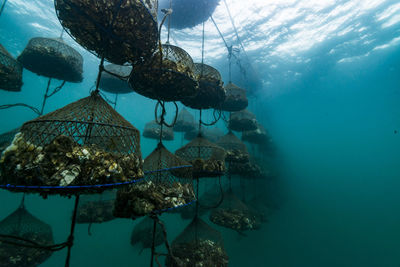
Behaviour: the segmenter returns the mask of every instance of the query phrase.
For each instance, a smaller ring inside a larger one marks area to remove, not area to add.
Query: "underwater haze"
[[[213,15],[226,42],[238,50],[239,63],[234,62],[232,72],[233,82],[248,90],[249,108],[268,132],[276,150],[274,166],[280,174],[258,191],[270,198],[272,211],[259,231],[247,231],[245,236],[206,221],[223,234],[225,248],[229,257],[229,266],[276,267],[400,267],[400,2],[393,0],[325,0],[321,1],[301,0],[226,0],[237,30],[237,36],[227,12],[225,1],[221,0]],[[117,219],[110,222],[92,225],[92,235],[88,236],[88,225],[77,225],[71,259],[71,267],[93,266],[149,266],[150,252],[130,245],[131,232],[137,221]],[[18,57],[32,37],[59,37],[62,29],[55,12],[53,0],[8,0],[0,19],[0,42],[14,57]],[[68,235],[74,199],[51,196],[46,199],[33,195],[28,195],[25,203],[30,212],[52,226],[55,242],[64,242]],[[61,91],[49,100],[45,109],[47,113],[86,96],[95,83],[98,70],[99,59],[80,46],[67,34],[63,34],[64,40],[81,53],[84,59],[84,79],[82,83],[67,83]],[[24,69],[22,91],[17,93],[0,90],[0,105],[12,103],[25,103],[40,107],[48,79]],[[154,119],[154,101],[135,93],[119,96],[116,110],[142,132],[146,122]],[[213,23],[208,19],[205,24],[205,63],[212,65],[221,72],[225,84],[229,82],[227,49]],[[171,30],[171,43],[183,47],[192,57],[195,62],[201,62],[201,24],[191,28]],[[12,130],[37,115],[29,110],[18,107],[0,111],[0,133]],[[15,210],[21,201],[21,194],[0,190],[0,220]],[[160,217],[166,224],[170,242],[190,223],[175,214],[165,214]],[[54,252],[40,267],[63,266],[67,251]],[[141,137],[143,159],[150,154],[158,142]],[[173,152],[182,146],[181,134],[175,133],[175,141],[165,142],[168,149]],[[212,120],[212,112],[205,112],[206,121]],[[216,125],[226,133],[223,121]],[[167,112],[168,120],[173,117],[173,112]],[[62,83],[53,79],[53,85]],[[106,93],[110,100],[114,95]],[[192,112],[198,120],[198,112]]]

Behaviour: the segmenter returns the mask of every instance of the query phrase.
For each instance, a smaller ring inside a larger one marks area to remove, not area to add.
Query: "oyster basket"
[[[200,135],[199,136],[175,152],[176,155],[192,164],[193,166],[193,178],[215,177],[222,176],[225,172],[225,158],[226,154],[224,149],[214,144]]]
[[[147,215],[154,213],[158,214],[185,206],[189,205],[195,200],[195,196],[193,188],[192,171],[192,166],[187,162],[176,156],[167,150],[161,142],[157,147],[144,161],[143,167],[146,173],[145,177],[140,183],[118,190],[116,203],[115,204],[114,215],[123,218],[134,218]]]
[[[194,131],[196,127],[195,125],[194,118],[194,117],[187,109],[183,108],[179,113],[175,124],[173,130],[177,132],[187,132]]]
[[[158,0],[67,0],[54,0],[55,7],[58,18],[62,26],[70,35],[74,39],[85,48],[97,56],[103,57],[112,63],[121,65],[127,62],[141,62],[151,57],[157,46],[158,40],[157,8],[158,4]]]
[[[36,243],[42,246],[49,246],[54,245],[53,235],[51,226],[38,219],[27,211],[23,204],[20,207],[0,222],[0,235],[5,235],[5,236],[0,236],[0,267],[37,266],[44,262],[52,255],[52,251],[35,248],[26,247],[7,244],[4,242],[11,241],[16,242],[15,238],[7,238],[6,236],[16,236]],[[20,240],[18,243],[22,245],[32,245],[32,243]]]
[[[43,195],[52,194],[68,195],[86,193],[99,193],[107,189],[136,182],[136,180],[143,177],[139,131],[120,115],[99,95],[98,91],[94,91],[90,96],[77,101],[55,111],[28,122],[23,125],[20,132],[15,137],[13,142],[4,152],[0,162],[1,173],[0,178],[0,187],[11,191],[28,192],[38,192]]]
[[[243,110],[241,111],[232,113],[229,122],[228,129],[241,132],[255,130],[257,129],[257,120],[255,115],[249,111],[247,110]]]
[[[161,128],[161,127],[154,119],[153,121],[146,123],[145,126],[143,133],[143,137],[158,140],[160,140]],[[162,136],[162,140],[168,141],[172,141],[174,138],[174,133],[172,128],[167,127],[163,127]]]
[[[196,109],[209,109],[211,108],[218,109],[225,100],[225,91],[220,73],[214,68],[208,65],[199,63],[195,63],[195,75],[199,83],[199,87],[197,92],[195,96],[186,98],[181,102],[186,106]]]
[[[102,73],[102,74],[99,86],[100,89],[106,92],[114,94],[125,94],[134,92],[128,83],[128,78],[132,70],[132,66],[126,66],[113,64],[109,64],[104,67],[106,71]],[[117,75],[117,76],[110,74],[110,72]]]
[[[25,68],[41,76],[77,83],[83,81],[83,57],[74,49],[61,40],[63,39],[37,37],[30,40],[28,44],[18,58],[18,60],[23,66]]]
[[[22,73],[23,69],[21,64],[9,54],[7,50],[0,44],[0,89],[8,91],[13,91],[17,92],[20,91],[23,84],[22,79]]]
[[[198,84],[194,76],[194,64],[192,59],[186,51],[179,47],[166,44],[162,44],[162,56],[160,56],[160,51],[156,51],[149,63],[135,66],[130,79],[129,82],[134,91],[146,97],[157,100],[168,101],[180,101],[187,97],[193,96],[197,91]]]
[[[246,90],[241,88],[230,82],[225,86],[226,97],[223,103],[221,104],[220,109],[224,111],[233,112],[235,112],[243,110],[248,107],[248,100],[246,94]]]

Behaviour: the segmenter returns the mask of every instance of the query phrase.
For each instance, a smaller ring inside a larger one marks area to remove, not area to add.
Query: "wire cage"
[[[254,130],[257,129],[257,120],[254,114],[247,110],[243,110],[241,111],[232,113],[229,122],[228,128],[231,130],[237,131],[241,132]]]
[[[200,135],[199,136],[175,152],[176,155],[193,165],[193,178],[214,177],[222,176],[225,172],[225,158],[226,154],[224,149],[209,141],[205,138]]]
[[[129,76],[132,71],[132,66],[119,65],[113,64],[109,64],[104,67],[106,72],[103,72],[101,78],[99,86],[100,89],[106,92],[114,94],[123,94],[132,93],[133,91],[129,85],[128,80]]]
[[[154,51],[157,48],[158,36],[157,12],[158,0],[148,0],[144,1],[140,0],[55,0],[55,7],[58,18],[66,31],[82,46],[99,57],[103,57],[112,63],[121,65],[127,62],[141,62],[151,57]]]
[[[257,144],[265,144],[269,142],[268,134],[264,127],[261,124],[257,123],[257,125],[256,129],[249,131],[244,131],[242,134],[242,140],[250,143]]]
[[[2,134],[0,134],[0,154],[10,145],[14,137],[20,130],[20,128],[17,128],[10,131],[6,132]]]
[[[0,222],[0,267],[37,266],[44,262],[52,255],[52,251],[33,247],[23,246],[21,245],[46,246],[54,245],[53,235],[51,226],[40,220],[27,211],[24,205],[21,205],[20,207]],[[16,242],[22,246],[19,246],[10,244],[6,242]],[[17,241],[13,237],[18,237],[22,239]]]
[[[18,58],[18,60],[23,66],[25,68],[41,76],[77,83],[83,81],[83,57],[75,49],[68,45],[61,39],[36,37],[31,39],[30,40],[25,48]]]
[[[208,65],[200,63],[195,63],[195,75],[199,83],[199,87],[197,92],[195,96],[186,98],[181,102],[186,106],[196,109],[209,109],[211,108],[218,109],[225,99],[225,90],[223,86],[222,78],[219,72],[214,68]]]
[[[218,225],[238,231],[253,230],[259,229],[261,225],[261,218],[254,213],[233,193],[230,188],[224,195],[224,199],[221,205],[217,208],[212,210],[209,217],[210,221]]]
[[[207,20],[214,11],[218,5],[220,0],[173,0],[172,5],[173,12],[171,15],[171,27],[178,29],[191,28]],[[160,5],[160,9],[169,8],[168,1],[161,1]]]
[[[251,159],[249,160],[251,161],[243,162],[231,162],[229,166],[229,170],[230,174],[234,175],[238,175],[242,177],[242,178],[251,179],[265,179],[268,173],[259,165]]]
[[[226,161],[229,162],[248,162],[249,160],[249,154],[246,145],[231,131],[229,131],[226,135],[222,137],[218,140],[217,144],[226,150]]]
[[[112,190],[107,192],[104,192],[100,195],[86,195],[81,197],[80,200],[77,211],[76,223],[81,224],[103,223],[110,221],[114,219],[113,212],[114,204],[116,196],[116,190]]]
[[[243,110],[248,107],[248,100],[246,94],[246,90],[241,88],[237,86],[231,82],[230,82],[225,86],[226,96],[226,97],[223,103],[221,104],[220,109],[224,111],[231,112],[235,112]]]
[[[175,124],[173,130],[173,131],[180,132],[187,132],[194,131],[196,127],[195,121],[194,120],[194,116],[185,108],[183,108],[179,113]]]
[[[156,149],[145,159],[143,167],[146,173],[145,178],[140,183],[118,190],[114,213],[115,217],[126,218],[134,218],[151,214],[152,213],[160,213],[190,204],[195,198],[192,181],[192,169],[190,164],[182,159],[176,156],[167,150],[162,143],[159,143]]]
[[[22,79],[22,73],[23,69],[21,64],[9,54],[7,50],[0,44],[0,89],[8,91],[13,91],[17,92],[20,91],[23,84]]]
[[[132,246],[136,246],[138,243],[141,247],[141,251],[145,249],[152,249],[153,239],[154,220],[148,216],[144,218],[133,228],[133,230],[131,234],[131,240],[130,242]],[[156,227],[154,242],[155,247],[162,245],[165,241],[164,235],[161,227]]]
[[[180,101],[185,98],[195,95],[198,88],[198,84],[195,78],[194,73],[195,67],[192,59],[186,51],[179,47],[167,44],[163,44],[161,47],[161,53],[158,49],[154,54],[151,60],[147,63],[139,65],[135,65],[129,83],[136,92],[146,97],[153,99],[165,101]]]
[[[143,133],[143,137],[153,139],[160,140],[161,128],[161,127],[154,119],[153,121],[146,123],[145,126]],[[163,127],[162,132],[162,140],[166,141],[170,141],[174,140],[174,133],[172,128],[167,127]]]
[[[43,195],[52,194],[67,195],[81,193],[97,193],[109,188],[126,183],[131,183],[143,177],[139,131],[120,115],[99,95],[98,91],[94,91],[90,96],[77,101],[48,114],[27,122],[21,127],[21,132],[16,135],[12,143],[3,153],[0,163],[1,172],[0,183],[6,190],[28,192],[39,192]]]
[[[223,245],[222,235],[218,231],[214,229],[201,219],[196,216],[192,221],[175,240],[171,243],[172,256],[168,255],[165,263],[167,267],[181,267],[204,266],[214,266],[223,267],[228,266],[229,259]]]

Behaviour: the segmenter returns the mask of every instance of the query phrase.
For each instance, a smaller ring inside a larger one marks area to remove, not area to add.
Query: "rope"
[[[46,90],[44,95],[42,104],[41,109],[39,116],[43,115],[45,106],[48,98],[49,98],[57,93],[62,89],[66,82],[67,81],[63,81],[60,86],[56,87],[50,94],[49,92],[52,79],[50,78],[49,78]]]
[[[202,121],[201,116],[200,114],[200,121],[199,119],[200,124],[204,125],[205,126],[212,126],[214,125],[220,120],[222,112],[221,110],[214,109],[213,113],[214,121],[210,123],[205,123],[207,122]],[[218,112],[218,116],[214,113]]]
[[[36,108],[32,106],[22,103],[16,103],[14,104],[10,104],[0,105],[0,110],[2,109],[6,109],[19,106],[28,108],[30,109],[39,116],[40,116],[41,112]]]
[[[221,181],[221,177],[219,177],[219,185],[221,196],[220,200],[218,201],[216,205],[212,206],[206,206],[201,204],[199,200],[198,199],[199,205],[203,208],[210,209],[214,209],[219,207],[222,203],[224,199],[224,196],[223,189]]]
[[[70,236],[68,237],[67,244],[68,248],[66,261],[65,263],[65,267],[69,267],[70,266],[70,262],[71,252],[73,244],[74,237],[74,233],[76,222],[77,213],[79,201],[80,196],[78,195],[76,195],[75,199],[75,203],[74,208],[73,215],[72,219],[71,224]]]
[[[156,123],[160,125],[164,125],[170,128],[174,127],[174,126],[176,123],[178,117],[179,109],[177,104],[174,100],[173,104],[175,105],[175,114],[173,122],[170,124],[166,123],[164,118],[166,114],[165,101],[161,101],[159,99],[155,107],[155,119]],[[160,105],[162,109],[162,111],[161,116],[158,116],[158,109]],[[159,117],[162,120],[158,120]]]
[[[7,2],[7,0],[4,0],[4,1],[1,7],[0,12],[0,16],[1,16],[4,10],[5,6]]]
[[[219,28],[212,16],[210,13],[211,22],[212,21],[216,28],[220,36],[223,41],[225,46],[228,50],[229,52],[229,47],[223,35],[222,34],[222,33]]]

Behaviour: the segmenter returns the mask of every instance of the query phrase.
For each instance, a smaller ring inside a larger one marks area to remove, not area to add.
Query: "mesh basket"
[[[116,183],[132,182],[134,178],[143,177],[139,131],[120,115],[95,91],[89,96],[48,114],[28,122],[23,125],[20,132],[15,137],[12,144],[4,151],[0,163],[0,167],[2,171],[0,178],[0,184],[9,184],[6,189],[26,192],[39,190],[44,194],[61,194],[101,192],[105,189],[104,184],[110,187]],[[51,186],[51,189],[37,188],[35,186]]]
[[[226,156],[226,161],[229,162],[248,162],[249,160],[249,156],[246,145],[235,135],[230,131],[229,133],[222,137],[218,140],[217,144],[226,150],[227,155]]]
[[[130,74],[132,70],[132,66],[126,66],[113,64],[109,64],[104,67],[107,72],[102,73],[101,80],[99,86],[101,90],[111,93],[116,94],[124,94],[133,92],[127,81]],[[117,75],[117,76],[107,73],[110,72]]]
[[[153,99],[167,101],[179,101],[187,97],[193,96],[197,91],[198,84],[194,76],[194,66],[193,61],[189,54],[184,50],[176,46],[164,44],[162,47],[162,61],[160,58],[160,51],[156,51],[152,59],[147,64],[135,66],[130,79],[129,82],[134,90],[138,93],[146,97]]]
[[[220,0],[173,0],[172,5],[173,12],[171,15],[171,27],[176,29],[191,28],[207,20],[214,11],[218,4]],[[160,5],[160,9],[165,8],[169,8],[169,1],[161,1]]]
[[[231,117],[229,121],[229,129],[240,132],[249,131],[257,129],[257,122],[256,118],[254,114],[247,110],[243,110],[241,111],[232,113]]]
[[[113,191],[105,192],[100,195],[101,196],[95,195],[82,196],[80,199],[79,206],[78,206],[76,222],[79,224],[103,223],[104,222],[110,221],[114,219],[113,212],[114,204],[116,196],[116,192],[114,189]]]
[[[143,182],[119,190],[117,196],[114,213],[115,216],[125,218],[133,218],[147,215],[154,212],[158,213],[187,205],[195,199],[192,181],[192,172],[190,164],[169,152],[160,142],[158,146],[145,160],[143,167],[147,174]]]
[[[6,132],[2,134],[0,134],[0,154],[10,145],[14,137],[20,130],[20,128],[17,128],[10,131]]]
[[[199,87],[197,92],[195,96],[184,99],[182,102],[185,106],[196,109],[209,109],[211,108],[218,109],[225,98],[225,91],[223,87],[222,79],[220,73],[214,68],[208,65],[199,63],[195,63],[195,75],[199,83]]]
[[[251,230],[259,229],[261,222],[260,218],[250,211],[244,203],[238,198],[233,194],[232,190],[228,190],[224,195],[224,199],[221,205],[217,208],[212,211],[209,218],[212,222],[218,225],[238,231]]]
[[[266,177],[267,173],[256,163],[252,160],[245,162],[231,162],[229,166],[229,172],[234,175],[238,175],[244,178],[251,179],[263,179]]]
[[[21,91],[22,84],[22,73],[23,69],[21,64],[11,56],[5,48],[0,44],[0,89],[8,91]]]
[[[172,241],[171,247],[174,258],[171,257],[171,255],[167,256],[166,263],[166,267],[181,267],[204,266],[216,266],[221,267],[228,266],[228,257],[223,246],[223,242],[221,234],[198,217],[195,218],[173,242]]]
[[[112,63],[121,65],[127,62],[135,62],[150,58],[157,46],[158,38],[158,27],[156,19],[157,0],[55,0],[55,6],[58,18],[66,31],[82,46],[93,53],[101,57],[103,56]]]
[[[183,147],[177,150],[175,154],[181,158],[187,161],[193,165],[193,177],[197,178],[208,177],[215,177],[223,175],[225,172],[225,153],[224,149],[212,143],[200,135],[189,143]]]
[[[18,58],[18,61],[22,63],[23,67],[41,76],[63,80],[70,82],[81,82],[83,79],[83,57],[74,49],[61,40],[63,39],[47,38],[38,37],[36,38],[32,38],[21,54]]]
[[[248,106],[248,100],[246,94],[246,90],[241,88],[230,82],[225,86],[226,96],[226,97],[220,108],[221,110],[231,112],[235,112],[243,110]]]
[[[195,127],[194,117],[187,109],[183,108],[179,113],[175,124],[173,130],[177,132],[189,132],[195,130],[196,125]]]
[[[18,209],[0,222],[0,235],[7,235],[19,237],[36,243],[42,246],[50,246],[54,244],[52,230],[49,225],[38,219],[28,212],[22,204]],[[31,248],[7,244],[1,241],[10,241],[15,242],[15,239],[0,237],[0,266],[2,267],[37,266],[44,262],[52,255],[51,251],[34,248]],[[21,241],[16,241],[23,245],[33,245],[29,242]]]
[[[160,139],[161,127],[155,120],[145,124],[145,127],[143,132],[143,136],[147,138],[159,140]],[[172,128],[167,127],[163,127],[162,136],[162,140],[169,141],[173,140],[174,138],[174,133]]]
[[[263,126],[261,124],[257,123],[257,128],[254,130],[248,131],[244,131],[242,135],[242,140],[250,143],[259,144],[264,144],[268,143],[268,136],[267,132]]]
[[[153,238],[154,220],[149,217],[145,217],[135,226],[132,232],[131,237],[131,245],[134,246],[137,244],[141,245],[142,249],[150,249],[152,248]],[[155,246],[159,246],[163,244],[165,240],[162,229],[158,224],[156,228],[155,241]]]

